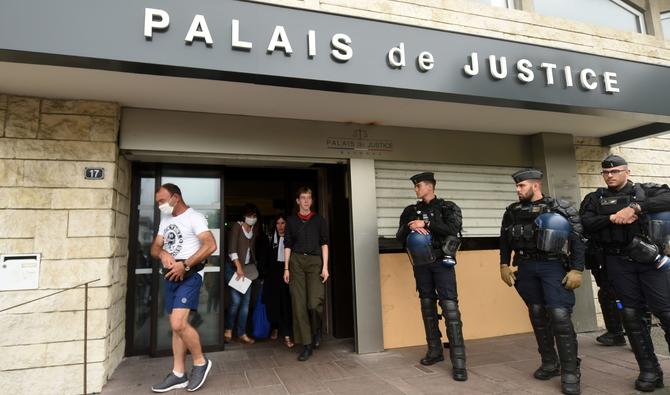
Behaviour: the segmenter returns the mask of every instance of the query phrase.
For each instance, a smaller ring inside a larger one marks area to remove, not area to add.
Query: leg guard
[[[604,334],[596,338],[596,341],[601,344],[608,346],[624,346],[626,343],[620,316],[619,311],[616,305],[616,301],[613,289],[606,286],[600,288],[598,292],[598,298],[607,332]]]
[[[659,319],[662,327],[665,333],[665,338],[670,350],[670,311],[668,311],[666,312],[657,313],[656,315]]]
[[[444,360],[442,348],[441,333],[439,329],[436,300],[428,298],[420,298],[421,310],[428,348],[428,350],[425,357],[419,362],[424,365],[431,365],[437,362]]]
[[[635,388],[641,391],[648,392],[654,391],[654,389],[663,387],[663,378],[657,358],[654,352],[653,345],[649,331],[646,326],[643,317],[643,311],[632,308],[624,308],[622,311],[623,324],[627,334],[629,342],[634,353],[639,366],[640,372],[638,378],[635,382]]]
[[[558,360],[558,356],[554,348],[554,336],[551,328],[547,310],[541,305],[529,305],[529,315],[538,346],[538,351],[541,356],[542,364],[534,373],[535,378],[541,380],[547,380],[553,377],[560,375],[560,366]]]
[[[565,308],[548,309],[558,351],[561,367],[561,389],[564,394],[580,394],[580,361],[578,357],[578,346],[576,336],[571,319],[571,315],[569,310]]]
[[[461,317],[457,302],[453,300],[441,300],[440,305],[442,313],[446,320],[447,336],[449,340],[450,348],[450,357],[453,368],[453,378],[458,381],[467,381],[466,359]]]

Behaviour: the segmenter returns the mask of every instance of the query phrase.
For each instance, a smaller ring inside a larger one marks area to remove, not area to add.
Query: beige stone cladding
[[[652,182],[670,185],[670,133],[653,137],[647,138],[614,147],[602,147],[599,138],[575,137],[575,145],[580,191],[582,199],[590,192],[604,185],[602,177],[599,173],[601,169],[601,161],[610,153],[621,155],[628,161],[631,172],[631,180],[638,182]],[[597,298],[597,287],[594,280],[593,285],[595,304],[598,315],[598,326],[604,326]]]
[[[42,257],[38,290],[0,291],[0,310],[98,278],[89,290],[87,392],[99,392],[124,355],[125,309],[130,181],[130,166],[118,151],[119,106],[115,103],[44,99],[0,94],[0,254],[40,253]],[[22,394],[50,393],[71,394],[83,392],[84,288],[76,288],[0,314],[0,383],[3,393]],[[104,168],[103,180],[85,180],[86,167]]]
[[[576,51],[592,54],[657,64],[670,65],[670,41],[664,40],[662,34],[650,35],[628,32],[567,19],[541,15],[531,11],[500,8],[469,0],[256,0],[259,2],[367,18],[502,39]]]

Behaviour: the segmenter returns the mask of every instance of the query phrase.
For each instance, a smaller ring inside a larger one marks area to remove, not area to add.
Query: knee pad
[[[563,308],[556,308],[554,309],[550,309],[548,310],[553,330],[556,335],[573,335],[573,328],[570,315],[570,310]]]
[[[460,313],[457,301],[451,300],[440,300],[440,305],[443,314],[449,321],[460,320]]]

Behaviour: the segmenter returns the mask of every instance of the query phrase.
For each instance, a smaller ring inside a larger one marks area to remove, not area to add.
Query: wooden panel
[[[489,251],[466,251],[458,253],[458,263],[456,267],[460,308],[462,315],[464,334],[466,340],[485,338],[520,333],[532,332],[526,307],[514,288],[510,288],[501,281],[499,271],[499,254],[497,250]],[[425,344],[425,334],[422,323],[418,295],[415,289],[415,283],[411,266],[405,254],[380,254],[380,267],[382,302],[382,314],[385,348],[395,348]],[[442,319],[440,325],[446,342],[446,333]]]

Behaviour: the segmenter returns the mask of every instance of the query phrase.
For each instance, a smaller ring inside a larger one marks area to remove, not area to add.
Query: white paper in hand
[[[246,277],[244,277],[238,281],[236,275],[234,274],[228,284],[230,287],[234,289],[243,294],[245,294],[249,288],[252,283],[253,282]]]

